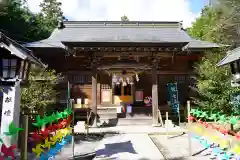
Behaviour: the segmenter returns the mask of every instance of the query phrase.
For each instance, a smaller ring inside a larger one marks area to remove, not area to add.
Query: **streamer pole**
[[[189,156],[192,156],[192,145],[190,133],[188,131],[188,135],[189,149]],[[187,107],[188,121],[188,126],[190,126],[191,122],[190,118],[189,120],[190,114],[190,102],[188,99],[187,103]]]
[[[70,100],[70,106],[72,109],[72,152],[73,160],[75,159],[75,145],[74,138],[75,140],[74,135],[74,119],[75,113],[74,112],[74,108],[72,104],[72,100]]]

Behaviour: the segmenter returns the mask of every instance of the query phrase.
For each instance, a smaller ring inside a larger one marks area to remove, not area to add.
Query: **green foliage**
[[[129,21],[129,18],[125,15],[124,14],[121,18],[121,21]]]
[[[233,110],[232,109],[233,106],[231,102],[233,94],[234,95],[240,93],[240,88],[236,88],[232,87],[231,86],[230,82],[231,74],[230,70],[228,66],[224,67],[217,67],[216,64],[218,62],[222,59],[224,55],[220,52],[208,52],[202,59],[198,65],[197,63],[196,69],[198,74],[197,79],[197,86],[198,96],[195,100],[199,107],[211,111],[222,111],[222,112],[227,114],[231,114]]]
[[[48,26],[49,31],[51,31],[52,32],[54,28],[56,28],[58,21],[60,21],[64,19],[63,13],[61,9],[61,2],[57,2],[57,0],[43,0],[43,1],[40,5],[41,8],[40,17],[43,23]]]
[[[211,41],[215,42],[219,42],[220,39],[218,38],[222,37],[222,34],[220,34],[216,37],[215,32],[217,32],[212,28],[215,28],[217,26],[217,22],[220,18],[222,14],[221,12],[217,12],[211,8],[210,7],[206,7],[202,9],[201,16],[195,20],[197,21],[193,23],[192,27],[187,29],[189,34],[193,37],[202,40]],[[215,36],[213,36],[214,34]]]
[[[4,32],[5,34],[15,40],[17,40],[21,42],[25,42],[34,41],[46,38],[50,35],[50,33],[42,22],[39,16],[30,12],[27,7],[23,7],[24,2],[20,0],[3,0],[1,1],[0,2],[0,21],[1,19],[0,27],[0,31]]]
[[[56,99],[57,93],[55,89],[55,86],[57,82],[57,76],[54,70],[46,70],[38,68],[32,68],[32,69],[29,75],[29,85],[25,88],[22,89],[21,96],[21,109],[26,112],[33,112],[42,113],[46,111],[47,110],[49,111],[56,102]]]
[[[49,37],[51,32],[57,25],[58,20],[61,20],[63,16],[63,12],[61,10],[61,3],[59,3],[55,0],[44,0],[40,6],[42,10],[39,14],[35,14],[29,11],[25,4],[25,0],[0,0],[0,21],[1,19],[0,27],[0,31],[5,33],[8,36],[20,43],[41,40]],[[29,84],[26,88],[22,88],[21,99],[21,108],[26,112],[43,111],[43,112],[47,110],[50,111],[50,107],[55,104],[56,94],[57,94],[54,88],[56,84],[57,77],[55,71],[51,70],[45,70],[37,68],[33,68],[30,73],[29,78]]]
[[[213,113],[217,111],[220,111],[228,115],[237,114],[236,109],[236,103],[232,103],[234,95],[240,95],[240,88],[231,87],[231,74],[229,66],[221,67],[217,67],[216,65],[226,54],[226,48],[222,48],[217,51],[207,52],[200,62],[196,66],[196,70],[198,74],[197,79],[197,85],[196,89],[198,93],[198,97],[194,99],[198,106],[202,109],[207,110]],[[228,0],[223,3],[222,4],[221,0],[218,6],[210,7],[205,7],[202,11],[201,16],[193,23],[192,27],[187,29],[190,35],[198,39],[214,42],[221,44],[229,44],[231,45],[236,44],[238,39],[234,36],[237,35],[236,28],[234,29],[236,25],[236,19],[239,19],[240,17],[235,15],[230,17],[240,6],[240,2],[237,6],[232,7],[229,2],[235,0]],[[237,3],[233,2],[236,6]]]

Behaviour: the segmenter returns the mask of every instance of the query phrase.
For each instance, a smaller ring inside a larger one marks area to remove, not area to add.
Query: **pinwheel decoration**
[[[240,146],[239,145],[235,145],[231,150],[231,152],[236,153],[234,154],[240,155]]]
[[[9,126],[9,131],[4,133],[5,135],[10,136],[16,135],[18,132],[24,130],[21,128],[16,127],[14,123],[12,121]]]
[[[54,147],[55,148],[51,148],[48,153],[48,156],[51,157],[55,158],[55,157],[58,152],[58,150]]]
[[[47,116],[46,115],[41,120],[40,116],[36,116],[36,121],[32,124],[36,127],[38,127],[38,130],[31,134],[31,137],[33,141],[38,142],[42,142],[44,143],[39,143],[31,150],[37,155],[35,156],[40,157],[40,160],[48,159],[52,157],[53,158],[53,160],[56,155],[62,148],[65,145],[71,140],[69,140],[69,136],[71,129],[72,128],[68,125],[70,124],[72,119],[71,114],[72,113],[71,109],[67,109],[63,111],[65,112],[58,112],[51,114],[53,115]],[[40,129],[44,124],[48,124],[48,125],[45,129],[41,130]],[[47,148],[48,152],[48,153],[44,152],[44,148],[46,150]]]
[[[45,123],[46,125],[46,120],[45,119],[41,119],[39,114],[38,116],[37,114],[36,121],[36,122],[32,124],[35,126],[39,128],[43,126]]]
[[[53,144],[52,142],[47,139],[49,138],[46,138],[45,141],[45,143],[41,145],[41,147],[45,148],[49,148],[47,149],[49,150]]]
[[[64,146],[65,144],[66,146],[67,142],[65,138],[64,137],[60,143],[60,145]]]
[[[211,117],[210,115],[209,120],[217,121],[219,116],[219,114],[211,114]]]
[[[227,119],[225,115],[221,115],[220,117],[219,115],[219,119],[218,122],[222,123],[226,123],[227,121]]]
[[[36,131],[32,133],[31,132],[30,139],[31,141],[38,142],[42,141],[42,140],[45,138]]]
[[[35,148],[32,148],[32,150],[36,155],[38,158],[41,154],[42,153],[45,151],[41,148],[41,144],[37,144]]]
[[[222,153],[222,150],[220,148],[216,147],[213,149],[213,154],[217,156],[218,155]]]
[[[49,131],[51,132],[55,132],[56,130],[56,129],[53,125],[49,125],[48,128]]]
[[[208,116],[207,112],[200,112],[202,113],[198,116],[201,118],[203,118],[203,119],[208,117]]]
[[[40,156],[40,160],[49,160],[49,155],[44,153],[43,152]]]
[[[3,143],[1,147],[1,152],[3,153],[5,158],[10,157],[12,157],[12,160],[14,160],[14,150],[16,149],[16,145],[13,145],[9,147],[6,147]]]
[[[236,125],[238,121],[238,118],[234,116],[230,117],[229,121],[232,125]]]
[[[191,121],[195,120],[194,119],[194,117],[193,116],[189,116],[187,119]]]
[[[204,145],[205,148],[210,148],[211,144],[209,144],[207,140],[203,139],[199,141],[201,142],[200,143],[203,145]]]
[[[61,113],[57,112],[56,115],[56,117],[58,120],[63,118],[63,115],[61,111]]]
[[[224,151],[223,154],[222,153],[220,157],[222,158],[220,159],[229,160],[234,156],[232,154],[225,152]]]
[[[220,149],[224,149],[228,148],[229,144],[228,140],[224,139],[225,140],[221,140],[219,143],[220,147]]]

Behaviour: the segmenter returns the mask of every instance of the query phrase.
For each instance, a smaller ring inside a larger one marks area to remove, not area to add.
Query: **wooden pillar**
[[[132,101],[133,105],[135,101],[135,84],[132,84],[131,87]]]
[[[93,127],[97,127],[97,71],[96,67],[93,67],[92,70],[92,111],[94,114],[94,116]]]
[[[156,60],[153,61],[152,72],[152,112],[153,124],[151,125],[155,126],[158,125],[158,82],[157,65]]]
[[[101,105],[101,84],[99,83],[97,83],[97,105]],[[98,74],[97,81],[99,81],[99,76]]]
[[[111,104],[114,104],[114,97],[115,87],[115,83],[113,81],[113,75],[111,75],[111,77],[112,87],[111,85],[112,91],[111,100]]]

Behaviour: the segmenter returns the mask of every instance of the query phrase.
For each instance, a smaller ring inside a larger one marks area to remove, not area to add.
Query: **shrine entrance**
[[[118,60],[113,64],[104,66],[100,66],[98,69],[109,74],[111,78],[111,79],[112,104],[115,105],[119,105],[126,104],[133,105],[135,101],[135,91],[136,85],[139,81],[139,74],[149,67],[144,64],[139,64],[138,62],[129,60],[128,61],[124,61]],[[103,96],[107,96],[107,94],[103,95],[102,93],[101,98],[102,99],[109,99],[105,97]]]

